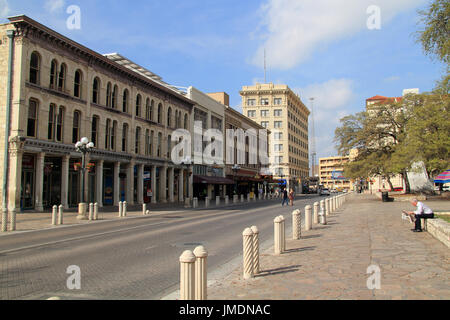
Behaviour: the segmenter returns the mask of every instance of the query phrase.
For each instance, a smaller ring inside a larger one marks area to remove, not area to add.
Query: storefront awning
[[[204,176],[198,175],[194,175],[193,182],[196,183],[205,184],[224,185],[229,185],[234,184],[234,181],[233,180],[222,177]]]

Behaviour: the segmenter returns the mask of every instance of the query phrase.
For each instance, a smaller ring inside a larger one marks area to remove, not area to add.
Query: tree
[[[434,95],[419,95],[415,97],[419,103],[411,107],[411,116],[405,128],[405,136],[392,159],[394,170],[403,167],[411,168],[414,162],[423,161],[429,177],[433,177],[441,172],[450,168],[450,99],[448,96]]]
[[[442,94],[449,94],[450,46],[450,2],[447,0],[434,0],[426,10],[420,10],[419,14],[421,17],[420,22],[426,27],[417,33],[417,41],[421,43],[425,54],[437,59],[445,64],[445,74],[441,80],[437,84],[435,91]]]

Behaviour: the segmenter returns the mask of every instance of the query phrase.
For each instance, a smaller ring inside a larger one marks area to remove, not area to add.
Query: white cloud
[[[52,13],[53,13],[62,9],[64,5],[65,1],[63,0],[47,0],[44,6],[46,10]]]
[[[367,29],[367,21],[370,16],[367,12],[367,8],[372,5],[380,6],[381,12],[381,28],[400,12],[416,7],[428,0],[343,0],[339,1],[333,0],[269,0],[260,9],[263,16],[263,27],[252,33],[257,38],[264,39],[264,43],[258,48],[251,61],[254,65],[262,66],[264,50],[266,47],[268,64],[273,68],[287,69],[302,63],[307,59],[318,49],[345,38],[350,37],[363,30]]]
[[[0,19],[6,18],[9,14],[10,10],[8,4],[9,3],[5,0],[0,0]]]
[[[332,79],[326,82],[313,84],[303,88],[294,89],[300,96],[302,100],[311,111],[311,103],[310,98],[314,98],[314,117],[317,153],[319,157],[328,156],[336,154],[333,141],[334,137],[334,131],[339,124],[339,120],[350,113],[349,106],[355,96],[353,89],[353,81],[349,79]],[[310,118],[310,129],[311,127],[311,116]]]

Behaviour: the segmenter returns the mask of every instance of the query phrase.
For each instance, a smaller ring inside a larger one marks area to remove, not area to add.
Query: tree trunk
[[[386,179],[390,187],[391,192],[395,190],[394,189],[390,176],[387,176]]]
[[[406,171],[403,171],[401,175],[405,182],[405,192],[406,194],[410,194],[411,193],[411,189],[409,179]]]

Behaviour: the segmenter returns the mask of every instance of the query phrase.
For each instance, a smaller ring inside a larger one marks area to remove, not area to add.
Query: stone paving
[[[413,209],[409,203],[402,202],[384,203],[370,195],[352,195],[343,207],[329,217],[327,226],[316,225],[311,231],[302,231],[302,240],[293,241],[291,233],[287,235],[287,253],[275,257],[272,248],[261,255],[261,274],[248,281],[242,280],[242,268],[237,269],[222,281],[212,284],[208,289],[208,299],[215,300],[266,300],[365,299],[395,299],[450,299],[450,251],[447,247],[427,233],[414,233],[410,231],[414,226],[401,219],[401,209],[409,210]],[[369,290],[366,283],[371,274],[366,274],[370,265],[378,265],[381,271],[381,289]],[[425,202],[435,211],[450,211],[450,201]],[[292,217],[286,217],[289,225]]]

